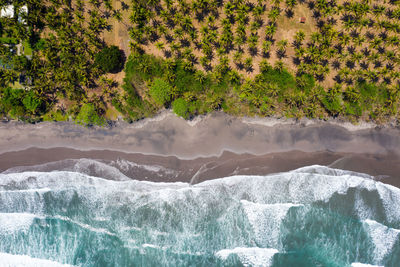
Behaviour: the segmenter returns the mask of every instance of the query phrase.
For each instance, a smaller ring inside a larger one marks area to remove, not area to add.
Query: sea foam
[[[35,217],[35,215],[34,214],[22,213],[0,213],[0,232],[10,234],[17,231],[27,231],[32,224]]]
[[[375,246],[374,253],[374,257],[377,264],[381,263],[384,258],[392,249],[395,243],[399,239],[400,230],[390,228],[375,221],[371,220],[364,220],[364,226],[371,237],[373,242]]]
[[[227,249],[221,250],[216,253],[216,256],[223,260],[227,260],[230,255],[234,254],[238,256],[241,262],[244,266],[267,267],[272,264],[272,259],[275,254],[279,252],[278,250],[269,248],[262,248],[256,247],[246,248],[239,247],[232,249]]]
[[[193,185],[186,183],[159,183],[133,180],[114,181],[70,171],[30,172],[0,174],[0,237],[12,244],[13,254],[24,254],[64,262],[72,262],[76,254],[83,253],[79,241],[84,240],[87,247],[95,246],[97,251],[84,251],[88,254],[102,252],[79,260],[77,265],[94,265],[99,258],[104,265],[118,260],[120,267],[129,264],[154,260],[169,265],[189,265],[194,262],[200,266],[213,265],[212,259],[229,260],[231,255],[238,257],[243,265],[254,266],[269,266],[274,260],[274,255],[279,252],[280,258],[306,246],[319,248],[317,252],[340,260],[348,265],[363,262],[370,264],[385,264],[394,258],[393,254],[398,248],[400,217],[398,209],[400,205],[400,189],[375,181],[367,175],[319,166],[310,166],[289,172],[263,176],[233,176],[208,181]],[[332,226],[327,218],[324,226],[314,222],[322,216],[338,218]],[[348,245],[349,259],[335,242]],[[359,227],[353,232],[349,231],[348,235],[342,234],[342,228]],[[331,238],[323,227],[338,233],[339,237]],[[10,253],[5,245],[0,244],[1,251]],[[363,241],[363,247],[351,243]],[[301,240],[287,244],[293,238]],[[303,229],[294,229],[297,224]],[[51,235],[58,235],[54,241]]]
[[[33,258],[29,256],[25,255],[16,255],[5,253],[1,253],[0,251],[0,267],[12,267],[10,266],[17,267],[74,267],[73,265],[63,264],[54,261],[43,259]]]
[[[298,207],[303,205],[299,204],[287,203],[263,204],[255,203],[244,200],[241,200],[241,204],[242,204],[249,221],[255,233],[257,243],[265,247],[281,247],[279,242],[280,232],[280,228],[282,221],[285,217],[289,209],[293,207]]]

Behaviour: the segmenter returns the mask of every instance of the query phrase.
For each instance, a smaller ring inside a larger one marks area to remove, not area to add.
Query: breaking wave
[[[113,166],[104,167],[103,176],[115,174],[117,178],[112,180],[91,176],[84,172],[85,165],[74,165],[66,171],[44,171],[42,167],[36,169],[42,171],[10,170],[0,175],[0,256],[8,265],[42,266],[256,266],[396,266],[400,259],[400,189],[373,180],[368,175],[319,166],[305,167],[289,172],[265,176],[234,176],[208,181],[194,185],[186,183],[160,183],[132,180],[120,173]]]

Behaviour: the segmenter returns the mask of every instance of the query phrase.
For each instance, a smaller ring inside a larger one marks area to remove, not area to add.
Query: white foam
[[[241,202],[246,214],[255,234],[256,239],[257,243],[263,246],[268,247],[280,248],[279,240],[280,232],[280,228],[282,221],[291,207],[298,207],[303,205],[298,204],[288,203],[264,204],[255,203],[243,200]]]
[[[257,117],[243,117],[242,120],[243,123],[253,125],[259,125],[263,126],[272,127],[276,125],[281,125],[296,124],[296,120],[292,119],[280,118],[272,118],[274,117],[268,118],[263,118],[259,117],[255,116]]]
[[[348,130],[349,131],[357,131],[361,130],[370,129],[377,127],[377,124],[369,122],[362,122],[362,121],[355,124],[348,122],[344,122],[333,120],[329,120],[329,123],[335,125],[340,126]]]
[[[72,171],[77,172],[84,173],[92,167],[96,168],[96,175],[98,175],[102,177],[109,178],[114,180],[125,181],[131,180],[130,178],[126,176],[122,173],[116,168],[112,166],[106,164],[99,161],[94,160],[90,159],[82,158],[78,160],[77,160],[75,164],[72,166]]]
[[[34,214],[24,213],[0,213],[0,232],[2,233],[6,233],[10,234],[19,231],[27,231],[30,227],[32,225],[33,221],[36,216]]]
[[[142,245],[143,248],[147,248],[160,249],[160,247],[156,245],[152,244],[148,244],[146,243]]]
[[[90,205],[97,200],[100,206],[106,197],[116,205],[126,200],[130,203],[134,203],[138,206],[143,205],[162,203],[187,203],[187,211],[193,212],[193,216],[198,215],[199,211],[186,200],[197,199],[201,200],[199,204],[205,209],[210,205],[225,198],[228,204],[234,199],[236,203],[244,198],[260,205],[256,206],[247,205],[247,211],[250,222],[256,223],[257,218],[263,213],[276,219],[275,223],[271,223],[269,227],[278,227],[279,222],[290,207],[285,205],[277,206],[259,206],[280,203],[290,203],[309,204],[318,201],[328,201],[334,193],[346,194],[349,188],[354,188],[370,190],[378,190],[382,202],[384,207],[388,222],[398,222],[400,217],[400,189],[368,179],[369,176],[351,172],[333,169],[317,165],[298,169],[287,173],[282,173],[266,176],[234,176],[207,181],[194,185],[179,182],[175,183],[159,183],[133,180],[127,181],[114,181],[72,172],[57,171],[48,173],[42,172],[32,172],[0,174],[0,200],[10,206],[23,196],[32,207],[18,207],[20,212],[41,213],[44,199],[36,194],[41,190],[47,191],[51,190],[55,195],[59,190],[74,189]],[[373,209],[364,206],[369,204],[360,201],[355,203],[359,206],[357,211],[361,219],[377,219],[370,213]],[[272,235],[269,240],[276,245],[277,237]],[[63,193],[63,197],[73,197],[73,193],[69,194]],[[255,229],[257,235],[263,235],[266,233]],[[19,192],[24,193],[20,196],[11,192]],[[31,192],[32,197],[25,194],[27,192]],[[255,211],[260,209],[260,215]]]
[[[400,234],[400,230],[390,228],[384,225],[372,220],[364,220],[364,226],[371,238],[375,246],[374,251],[374,262],[381,263],[384,258],[392,249],[394,245]]]
[[[34,189],[29,189],[13,190],[8,190],[0,191],[0,193],[43,193],[41,194],[48,192],[52,190],[49,188],[36,188]]]
[[[380,198],[382,201],[383,206],[385,210],[385,214],[387,215],[387,220],[392,223],[400,220],[400,189],[391,185],[384,184],[379,182],[380,183],[376,183],[376,187],[379,193]]]
[[[77,225],[82,228],[86,229],[92,232],[100,233],[105,234],[112,236],[118,236],[115,234],[110,232],[106,229],[102,228],[97,228],[93,227],[90,225],[86,224],[76,221],[64,216],[60,216],[56,215],[58,216],[50,217],[48,218],[53,218],[70,222]]]
[[[237,247],[233,249],[225,249],[218,251],[215,255],[221,259],[225,260],[232,254],[236,254],[239,258],[241,262],[244,266],[258,266],[267,267],[271,265],[273,260],[274,255],[279,252],[278,250],[269,248],[261,248],[255,247],[247,248],[241,247]]]
[[[356,124],[349,122],[340,121],[332,119],[327,122],[322,120],[304,118],[299,121],[295,119],[287,118],[267,117],[269,118],[254,116],[256,117],[246,117],[242,118],[242,122],[248,124],[259,125],[269,127],[273,127],[277,125],[294,125],[301,124],[306,126],[318,123],[330,124],[342,127],[349,131],[356,131],[370,129],[377,127],[377,124],[370,122],[359,122]]]
[[[355,262],[356,263],[352,263],[351,266],[352,267],[385,267],[383,266],[373,265],[361,263]]]
[[[44,218],[52,219],[56,219],[70,222],[80,227],[88,230],[93,232],[106,234],[112,236],[118,236],[115,234],[110,232],[106,229],[102,228],[95,228],[90,225],[86,224],[76,221],[64,216],[59,216],[59,215],[47,217],[41,215],[29,213],[0,213],[0,232],[5,232],[10,233],[18,231],[27,231],[32,224],[35,218],[40,219],[46,219]]]
[[[400,209],[395,208],[400,206],[400,189],[369,179],[370,176],[315,165],[290,172],[264,176],[234,176],[207,181],[194,185],[179,182],[173,183],[159,183],[133,180],[127,181],[114,181],[86,175],[79,173],[59,171],[49,173],[39,172],[32,172],[0,174],[0,196],[5,193],[10,202],[14,197],[9,196],[11,192],[22,190],[32,191],[32,200],[35,192],[53,190],[56,194],[57,190],[75,189],[90,201],[91,197],[101,200],[104,195],[121,193],[121,197],[132,199],[141,195],[146,195],[156,201],[173,201],[186,199],[188,193],[195,197],[201,197],[213,199],[218,195],[225,194],[231,198],[241,201],[243,195],[249,195],[252,202],[264,204],[271,204],[279,202],[308,204],[317,201],[328,201],[334,193],[345,194],[351,188],[374,190],[378,190],[389,223],[396,223],[400,217]],[[369,208],[364,209],[365,203],[361,202],[354,203],[360,206],[358,211],[361,219],[374,219]],[[35,205],[39,206],[41,199],[35,201]],[[38,209],[27,211],[37,213]],[[10,192],[10,185],[14,187]]]
[[[135,128],[139,129],[142,128],[148,124],[149,124],[162,121],[169,117],[174,116],[176,115],[171,111],[173,110],[164,110],[160,112],[155,116],[151,118],[146,118],[144,119],[133,123],[128,126],[125,127],[130,128]]]
[[[1,253],[0,251],[0,267],[54,267],[73,267],[73,265],[63,264],[53,261],[45,259],[41,259],[35,258],[25,255],[16,255],[5,253]]]
[[[194,118],[190,120],[186,120],[187,124],[192,127],[196,126],[199,123],[207,119],[211,116],[211,113],[206,114],[208,115],[199,115]]]
[[[400,189],[374,181],[365,175],[318,166],[311,166],[290,172],[264,176],[234,176],[208,181],[194,185],[186,183],[158,183],[132,180],[128,181],[114,181],[72,172],[58,171],[49,173],[35,172],[0,174],[0,202],[3,207],[14,207],[13,205],[22,205],[15,210],[43,214],[45,209],[35,208],[47,205],[38,192],[43,189],[48,190],[57,197],[62,196],[66,202],[78,194],[84,206],[95,213],[92,218],[105,221],[111,209],[124,205],[135,210],[141,207],[159,212],[154,219],[162,223],[171,210],[176,211],[177,219],[182,220],[182,230],[174,246],[176,253],[186,253],[188,239],[192,241],[193,223],[214,211],[215,205],[226,207],[219,215],[218,221],[230,223],[232,218],[226,210],[236,211],[242,208],[255,234],[257,245],[270,248],[240,248],[245,243],[233,243],[238,236],[234,231],[229,232],[227,244],[237,244],[238,248],[218,251],[217,255],[222,258],[226,258],[231,254],[236,254],[244,264],[254,266],[264,266],[281,247],[279,238],[280,224],[291,208],[322,201],[329,201],[333,194],[346,194],[351,187],[361,192],[377,190],[379,197],[375,200],[383,203],[387,217],[398,223],[399,219],[396,207],[400,206]],[[399,231],[371,221],[375,215],[367,212],[375,207],[368,207],[369,203],[356,200],[356,211],[361,218],[369,219],[364,223],[376,246],[376,260],[371,263],[378,264],[391,251]],[[122,240],[132,238],[129,234],[120,233],[125,229],[132,230],[137,228],[121,220],[117,223],[112,220],[93,226],[60,216],[54,218],[68,220],[88,230],[109,235],[118,235]],[[6,217],[6,223],[2,223],[0,214],[0,229],[4,228],[11,232],[23,229],[29,229],[36,215],[27,215],[18,224]],[[166,240],[171,232],[166,230],[166,239],[157,237],[162,234],[155,229],[137,229],[148,231],[152,239],[144,241],[157,245],[159,239]],[[126,242],[141,248],[149,247],[153,244],[140,245],[139,238],[137,242]],[[386,219],[379,216],[379,220],[386,221]],[[106,228],[95,228],[99,225]],[[10,220],[15,224],[10,226]],[[36,205],[32,208],[27,206]]]
[[[122,159],[118,159],[118,160],[112,162],[112,164],[115,164],[124,171],[129,171],[130,168],[134,167],[143,169],[147,171],[157,173],[162,172],[168,174],[175,174],[176,177],[178,173],[176,171],[169,169],[166,168],[162,166],[157,165],[153,165],[139,164]]]
[[[176,189],[189,186],[189,184],[180,182],[172,183],[155,182],[131,180],[127,181],[118,181],[110,180],[69,171],[55,171],[53,172],[28,172],[18,173],[0,174],[0,188],[5,192],[24,190],[28,190],[34,192],[44,188],[47,190],[63,189],[70,188],[94,187],[98,189],[115,191],[114,190],[128,191],[126,190],[137,191],[154,191],[162,189]],[[6,190],[8,184],[12,184],[18,188],[11,190]]]

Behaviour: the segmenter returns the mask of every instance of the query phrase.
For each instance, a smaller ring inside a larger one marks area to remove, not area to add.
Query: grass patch
[[[43,117],[43,121],[68,121],[68,114],[64,114],[59,110],[55,111],[53,111],[45,114]]]
[[[0,43],[5,44],[17,44],[18,42],[16,38],[6,37],[0,37]]]
[[[32,56],[33,51],[28,41],[26,40],[21,44],[23,44],[24,54],[24,55],[28,56]]]

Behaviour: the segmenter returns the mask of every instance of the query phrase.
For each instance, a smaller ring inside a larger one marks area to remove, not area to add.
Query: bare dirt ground
[[[130,11],[127,7],[127,3],[122,0],[113,0],[112,4],[115,11],[121,13],[121,20],[119,21],[114,17],[110,17],[109,20],[111,27],[111,31],[104,31],[103,38],[107,45],[114,45],[119,47],[124,53],[126,58],[128,58],[130,54],[130,49],[129,24],[130,26],[129,17]],[[125,74],[124,69],[120,72],[116,73],[112,73],[106,74],[106,78],[111,79],[118,83],[117,88],[117,92],[121,92],[123,88],[121,88]],[[106,107],[106,118],[113,120],[117,119],[120,114],[112,105],[108,103]]]
[[[113,0],[113,9],[117,11],[121,12],[122,18],[120,22],[115,17],[110,17],[110,23],[112,27],[112,30],[108,32],[104,32],[103,37],[104,41],[109,45],[117,45],[120,49],[124,51],[126,58],[128,58],[130,53],[129,42],[130,42],[129,33],[129,10],[122,7],[127,4],[121,0]],[[122,84],[123,79],[125,76],[124,70],[120,72],[115,74],[108,74],[106,78],[111,78],[120,84]]]
[[[315,25],[316,23],[309,8],[304,4],[297,4],[293,10],[294,14],[292,18],[285,17],[284,2],[281,5],[281,14],[277,20],[277,30],[274,36],[276,39],[270,50],[270,58],[266,60],[273,66],[278,60],[276,54],[278,41],[287,40],[288,44],[286,51],[287,57],[283,58],[282,60],[286,68],[295,73],[296,67],[293,63],[294,50],[291,45],[293,42],[296,31],[302,30],[305,34],[305,38],[304,42],[306,42],[310,39],[312,32],[316,32],[317,30]],[[253,66],[253,72],[247,72],[245,69],[241,70],[237,69],[233,59],[236,50],[232,50],[228,55],[230,67],[236,70],[245,77],[254,78],[259,73],[259,64],[263,59],[260,48],[265,36],[265,23],[257,32],[260,37],[257,46],[259,49],[257,56],[251,56],[248,47],[248,43],[242,46],[244,52],[242,58],[242,62],[247,58],[252,58]],[[150,43],[144,47],[146,53],[165,58],[163,51],[167,50],[171,51],[169,45],[164,36],[160,36],[162,37],[155,43]],[[215,25],[218,29],[218,37],[222,36],[222,29],[221,22],[226,16],[222,7],[218,9],[220,16],[215,22]],[[194,55],[199,59],[203,56],[203,53],[199,50],[195,48],[193,42],[191,42],[190,47]],[[199,32],[199,40],[201,39],[200,28],[205,25],[205,22],[200,23],[195,19],[192,20],[193,25]],[[210,64],[214,67],[219,63],[218,57],[216,54]],[[261,17],[264,22],[269,21],[268,16],[268,10]],[[246,27],[246,35],[249,39],[251,32],[250,27]],[[165,46],[161,49],[156,47],[156,43],[162,42]],[[306,22],[301,24],[298,20],[302,17],[306,17]],[[205,71],[201,64],[194,65],[199,70]],[[232,31],[235,33],[238,24],[232,25]],[[271,9],[271,4],[267,4],[267,10]],[[251,15],[249,25],[254,19]],[[249,1],[254,3],[256,5],[257,1]],[[189,36],[184,35],[189,39]]]

